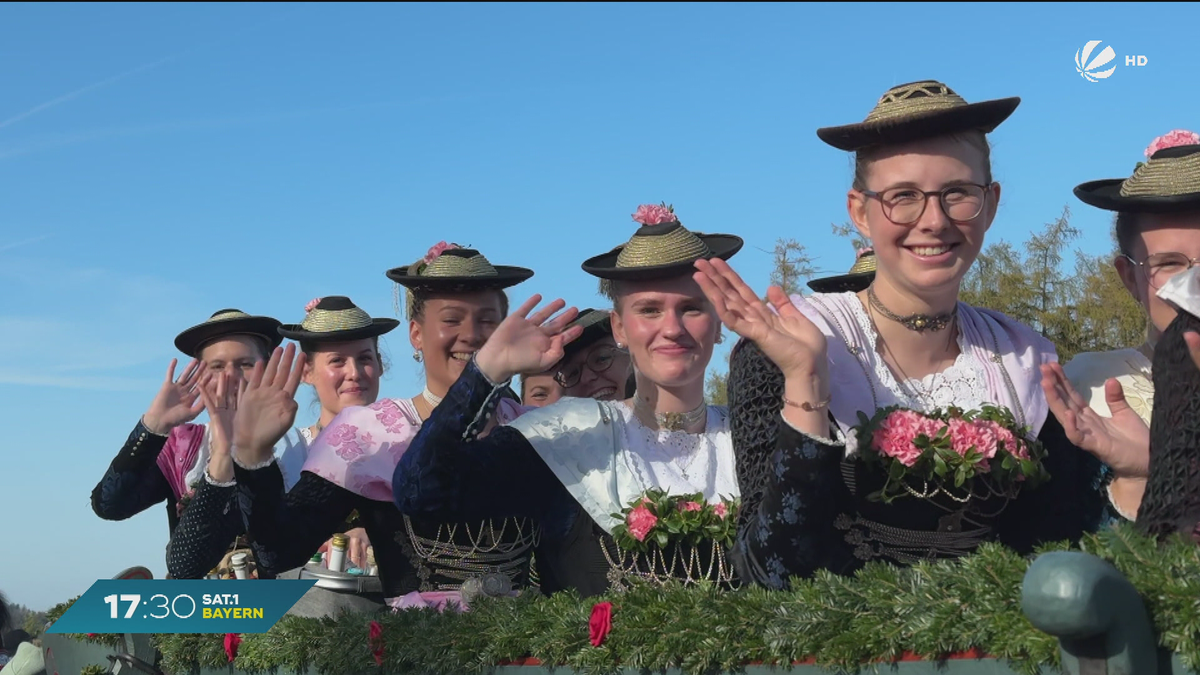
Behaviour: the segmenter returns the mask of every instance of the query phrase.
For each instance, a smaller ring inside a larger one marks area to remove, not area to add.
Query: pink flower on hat
[[[873,253],[873,247],[864,247],[866,248],[859,249],[856,254],[856,259],[860,258],[869,253]]]
[[[305,312],[308,313],[315,309],[322,299],[323,298],[318,297],[311,300],[306,304],[305,308]]]
[[[644,225],[653,225],[677,222],[677,217],[673,212],[673,208],[664,204],[656,205],[644,204],[639,206],[635,214],[632,215],[633,220]]]
[[[446,251],[461,248],[457,244],[449,243],[442,241],[432,247],[431,247],[423,259],[424,264],[429,265]]]
[[[1155,139],[1145,150],[1145,155],[1148,159],[1155,153],[1163,149],[1186,145],[1193,145],[1200,144],[1200,134],[1188,130],[1176,129]]]

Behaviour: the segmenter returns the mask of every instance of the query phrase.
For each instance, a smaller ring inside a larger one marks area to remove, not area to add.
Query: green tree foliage
[[[1041,232],[1032,234],[1020,250],[1005,242],[992,243],[982,252],[963,281],[959,299],[975,306],[996,310],[1030,326],[1056,344],[1060,362],[1065,363],[1079,353],[1089,351],[1104,351],[1134,346],[1144,338],[1146,320],[1142,308],[1125,289],[1111,262],[1116,252],[1092,257],[1068,248],[1081,232],[1069,224],[1070,212],[1065,206],[1062,215],[1044,226]],[[1074,270],[1064,273],[1064,259],[1072,254],[1075,259]]]

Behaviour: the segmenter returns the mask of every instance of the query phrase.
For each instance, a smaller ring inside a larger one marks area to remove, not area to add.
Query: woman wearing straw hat
[[[411,399],[383,399],[367,407],[348,407],[331,420],[310,448],[301,480],[285,495],[269,448],[295,414],[294,389],[307,365],[303,354],[293,363],[294,347],[276,351],[269,362],[252,377],[235,417],[234,471],[246,521],[266,557],[265,572],[276,574],[302,565],[353,509],[358,511],[372,543],[386,602],[394,608],[441,607],[479,592],[500,595],[527,584],[530,553],[537,536],[536,524],[528,519],[475,519],[465,523],[403,517],[392,505],[392,476],[397,460],[455,380],[507,314],[508,302],[504,290],[528,279],[534,272],[524,268],[491,264],[480,251],[441,242],[414,264],[387,271],[388,278],[407,288],[407,309],[413,358],[425,367],[425,388]],[[524,410],[507,390],[496,414],[500,420],[510,419]]]
[[[781,588],[791,575],[806,576],[821,568],[847,573],[874,559],[905,563],[922,559],[959,556],[994,538],[1024,553],[1040,542],[1073,539],[1098,526],[1102,511],[1098,462],[1069,442],[1047,408],[1039,366],[1057,360],[1053,345],[1033,330],[1002,315],[957,301],[960,283],[979,252],[997,209],[1001,186],[992,177],[986,136],[1013,112],[1020,99],[1010,98],[969,104],[941,82],[925,81],[894,87],[885,94],[863,123],[820,129],[817,136],[834,147],[856,153],[855,176],[847,197],[848,211],[860,234],[873,242],[877,276],[864,291],[785,297],[777,287],[767,293],[778,313],[772,313],[727,265],[700,263],[700,279],[726,325],[744,338],[731,354],[729,397],[744,503],[739,526],[739,570],[760,584]],[[881,471],[870,470],[850,441],[861,412],[869,418],[884,407],[897,406],[925,412],[953,406],[968,410],[1001,405],[1046,446],[1049,482],[1035,490],[949,503],[914,498],[883,504],[867,498],[886,484]]]
[[[160,503],[166,502],[169,528],[173,533],[179,521],[180,514],[200,483],[209,459],[212,428],[206,424],[190,424],[204,408],[201,393],[202,386],[216,386],[213,375],[224,375],[235,383],[259,360],[265,360],[282,339],[277,332],[280,322],[270,317],[250,315],[237,309],[225,309],[214,313],[209,319],[180,333],[175,340],[175,346],[192,359],[179,378],[175,378],[176,360],[172,358],[163,385],[92,493],[92,505],[96,514],[107,520],[124,520]],[[287,476],[289,486],[297,479],[304,455],[296,437],[287,437],[275,449]]]
[[[1052,411],[1062,419],[1069,438],[1104,461],[1115,475],[1107,490],[1116,511],[1126,519],[1137,520],[1149,468],[1149,430],[1156,391],[1152,364],[1160,337],[1178,314],[1178,308],[1161,295],[1170,280],[1191,268],[1200,257],[1200,134],[1182,129],[1157,137],[1144,151],[1146,162],[1139,162],[1130,178],[1088,181],[1073,190],[1078,198],[1091,206],[1116,212],[1115,230],[1119,253],[1113,263],[1127,290],[1145,310],[1148,319],[1146,341],[1135,348],[1077,354],[1066,366],[1047,368],[1046,390]]]
[[[314,299],[305,307],[305,318],[300,324],[278,326],[278,335],[296,341],[307,358],[303,381],[314,388],[322,410],[317,421],[313,426],[290,429],[283,439],[300,459],[285,470],[284,483],[288,490],[298,480],[308,449],[321,431],[340,412],[347,407],[368,405],[377,401],[384,364],[378,344],[380,338],[400,325],[396,319],[371,317],[344,295]],[[245,533],[239,510],[228,508],[231,490],[235,484],[229,446],[232,438],[232,422],[238,406],[238,385],[233,379],[224,374],[213,390],[202,390],[201,395],[215,431],[204,483],[189,506],[173,535],[168,548],[168,569],[174,578],[202,578],[225,553],[224,546],[235,537]],[[348,557],[355,566],[365,570],[369,539],[362,528],[352,528],[348,534]]]
[[[393,480],[394,499],[400,511],[415,517],[447,519],[511,516],[536,517],[542,524],[543,545],[537,553],[545,593],[569,588],[589,597],[633,578],[707,580],[729,585],[735,580],[722,546],[705,532],[689,531],[691,543],[656,527],[652,510],[679,501],[661,516],[680,511],[680,524],[708,522],[717,527],[739,494],[725,408],[704,405],[704,375],[720,330],[718,319],[691,277],[696,258],[729,258],[742,247],[742,239],[729,235],[706,235],[687,231],[668,206],[641,206],[633,218],[641,225],[625,245],[585,261],[583,270],[601,279],[602,289],[612,300],[611,327],[616,346],[629,352],[635,371],[637,393],[625,400],[601,401],[567,397],[476,436],[510,378],[519,372],[542,371],[561,358],[566,347],[583,332],[573,308],[551,319],[566,304],[560,299],[534,312],[542,297],[534,295],[498,327],[401,458]]]

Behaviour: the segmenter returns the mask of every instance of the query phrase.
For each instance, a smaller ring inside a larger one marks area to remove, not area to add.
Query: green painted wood
[[[1048,553],[1038,557],[1031,565],[1025,576],[1022,591],[1022,609],[1036,628],[1059,638],[1064,671],[1073,675],[1133,675],[1154,674],[1160,671],[1157,642],[1145,607],[1136,589],[1110,563],[1087,553],[1074,551]]]

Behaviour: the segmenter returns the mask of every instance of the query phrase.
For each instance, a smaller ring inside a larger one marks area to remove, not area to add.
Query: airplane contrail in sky
[[[36,114],[71,100],[89,92],[108,86],[126,78],[154,68],[176,58],[179,55],[171,55],[150,63],[144,64],[135,68],[88,85],[38,105],[22,113],[0,122],[0,129],[26,119]]]

